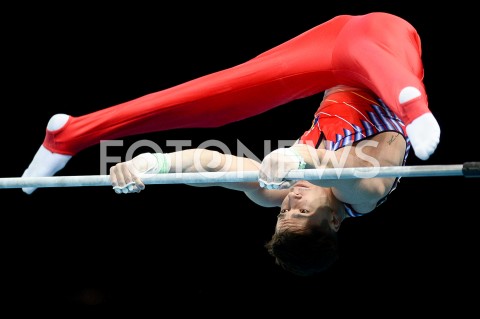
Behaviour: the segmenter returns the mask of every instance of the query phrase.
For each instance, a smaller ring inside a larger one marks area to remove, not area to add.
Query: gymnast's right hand
[[[276,189],[285,189],[290,187],[293,183],[285,178],[289,171],[304,168],[306,164],[303,158],[294,148],[290,147],[291,148],[279,148],[266,155],[261,164],[259,175],[259,181],[260,187],[271,190]]]
[[[118,163],[110,168],[110,180],[114,190],[117,194],[138,193],[146,188],[139,175],[151,173],[151,172],[156,170],[158,165],[156,157],[150,153],[142,153],[131,160]]]

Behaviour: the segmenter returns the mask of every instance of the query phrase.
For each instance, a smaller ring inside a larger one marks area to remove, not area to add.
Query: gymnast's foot
[[[22,177],[48,177],[54,175],[65,166],[72,156],[54,153],[49,150],[42,145],[41,145],[29,166],[23,173]],[[62,128],[68,120],[69,116],[65,114],[55,114],[50,120],[47,126],[47,130],[52,131]],[[34,192],[37,189],[33,187],[21,188],[25,193],[30,194]]]
[[[430,156],[435,150],[439,142],[440,136],[440,128],[438,123],[434,117],[432,113],[426,113],[413,120],[406,128],[407,134],[411,142],[415,154],[419,159],[423,160],[427,160]]]

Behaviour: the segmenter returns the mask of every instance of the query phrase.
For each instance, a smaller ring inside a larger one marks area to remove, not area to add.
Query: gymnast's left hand
[[[151,166],[155,166],[157,162],[151,153],[143,153],[128,161],[118,163],[110,168],[110,175],[109,177],[114,190],[117,194],[138,193],[145,189],[145,185],[139,177],[139,175],[146,173],[151,169]]]

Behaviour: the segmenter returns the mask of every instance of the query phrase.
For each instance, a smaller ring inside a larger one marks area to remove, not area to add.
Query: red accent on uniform
[[[373,94],[365,90],[361,90],[356,88],[346,88],[345,91],[341,90],[331,93],[325,96],[315,114],[313,123],[309,130],[305,132],[299,139],[299,143],[308,144],[315,146],[324,139],[334,144],[337,140],[338,136],[345,138],[345,130],[352,132],[353,136],[350,136],[350,143],[357,142],[388,129],[384,127],[377,128],[368,114],[369,112],[374,113],[373,104],[381,108],[379,103]],[[406,138],[407,134],[404,125],[397,122],[394,126],[401,127],[395,131],[402,133]],[[363,137],[355,139],[355,130],[353,124],[360,129]],[[391,118],[377,114],[378,120],[389,121],[396,121]],[[363,121],[370,123],[370,133],[364,126]]]

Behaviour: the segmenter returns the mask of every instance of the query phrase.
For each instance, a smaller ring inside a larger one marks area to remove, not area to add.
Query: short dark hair
[[[270,255],[275,257],[275,263],[284,269],[296,275],[303,276],[311,276],[322,272],[330,268],[338,259],[338,238],[337,233],[328,226],[328,221],[324,221],[320,226],[305,232],[289,231],[275,232],[271,239],[264,245]]]

